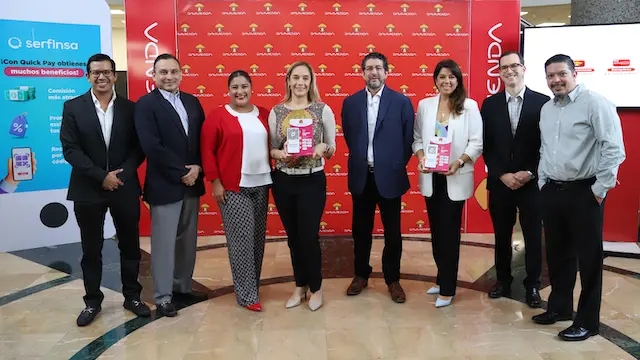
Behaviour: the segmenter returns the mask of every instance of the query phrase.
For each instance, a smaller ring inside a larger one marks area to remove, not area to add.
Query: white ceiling
[[[553,5],[570,4],[572,0],[521,0],[521,6],[523,7],[544,6]],[[106,0],[107,3],[113,5],[123,5],[124,0]]]

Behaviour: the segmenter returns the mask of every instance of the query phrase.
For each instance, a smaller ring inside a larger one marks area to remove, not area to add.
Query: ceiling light
[[[566,24],[564,23],[546,22],[544,23],[542,23],[535,26],[540,27],[547,27],[558,26],[562,26]]]
[[[529,13],[525,11],[521,11],[520,14],[520,16],[524,16],[525,15]]]
[[[110,12],[112,15],[123,15],[126,13],[122,10],[116,9],[111,9]]]

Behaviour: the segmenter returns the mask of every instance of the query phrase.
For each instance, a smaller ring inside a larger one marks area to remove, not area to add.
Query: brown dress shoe
[[[360,294],[363,289],[368,286],[368,280],[358,276],[356,276],[352,281],[350,285],[347,290],[347,295],[351,296]]]
[[[389,292],[393,301],[397,303],[404,303],[406,300],[406,295],[399,282],[393,282],[388,286]]]

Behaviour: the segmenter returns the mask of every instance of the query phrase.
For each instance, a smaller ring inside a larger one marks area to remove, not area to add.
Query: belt
[[[368,169],[369,173],[374,173],[374,166],[372,165],[368,165]]]
[[[278,170],[288,175],[308,175],[324,170],[324,166],[319,166],[321,167],[309,168],[300,169],[298,168],[282,168]]]
[[[589,186],[595,183],[596,179],[595,177],[591,177],[593,178],[584,179],[569,181],[561,181],[550,179],[549,178],[546,183],[556,188],[561,190],[565,190],[575,188]]]

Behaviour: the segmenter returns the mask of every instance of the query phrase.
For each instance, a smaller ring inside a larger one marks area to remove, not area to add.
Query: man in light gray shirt
[[[602,286],[603,256],[602,232],[603,224],[603,207],[607,192],[615,186],[618,169],[625,158],[625,153],[619,116],[613,102],[577,83],[574,61],[567,55],[558,54],[548,59],[545,65],[547,82],[555,97],[543,106],[540,120],[541,142],[541,157],[538,170],[538,185],[541,190],[548,270],[552,289],[549,299],[547,312],[532,317],[536,323],[545,325],[572,320],[573,304],[573,292],[579,262],[582,288],[576,316],[571,326],[558,334],[561,339],[569,341],[584,340],[598,333]]]

